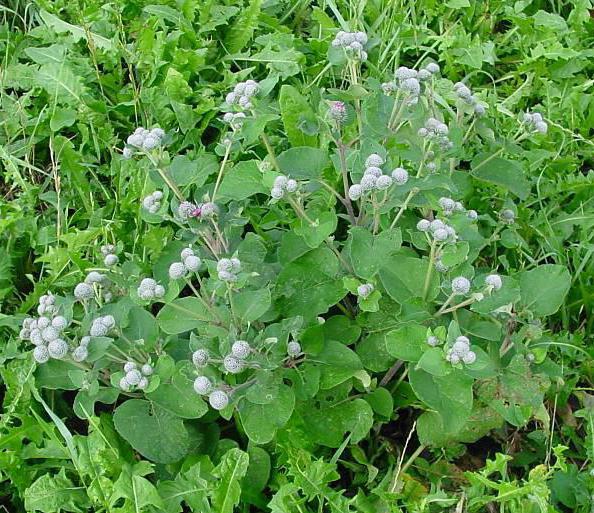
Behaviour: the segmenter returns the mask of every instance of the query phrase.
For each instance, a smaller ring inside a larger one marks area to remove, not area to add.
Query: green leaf
[[[317,147],[317,137],[306,133],[303,129],[308,125],[315,126],[317,122],[315,114],[308,102],[300,92],[292,86],[288,85],[283,85],[280,90],[279,103],[283,123],[286,135],[292,147],[307,146]]]
[[[172,463],[179,460],[185,456],[189,448],[189,436],[182,420],[156,404],[144,400],[132,399],[120,405],[113,414],[114,425],[119,434],[137,451],[143,456],[158,463]]]
[[[373,411],[385,418],[390,418],[394,409],[393,399],[391,394],[386,388],[380,387],[369,394],[363,398],[371,405]]]
[[[219,165],[217,158],[213,155],[209,154],[203,154],[192,160],[188,156],[184,155],[174,157],[169,167],[169,172],[174,182],[181,187],[194,184],[198,187],[204,186],[209,176],[217,172]]]
[[[385,336],[385,343],[388,353],[396,358],[406,361],[413,362],[419,361],[425,351],[429,347],[427,344],[427,328],[418,324],[408,324],[389,332]]]
[[[277,159],[281,171],[292,178],[303,179],[314,179],[320,177],[323,170],[327,167],[329,162],[327,152],[318,148],[304,147],[296,147],[285,151],[278,156]]]
[[[444,4],[448,7],[454,9],[462,8],[466,7],[470,7],[470,5],[469,0],[449,0]]]
[[[64,64],[49,63],[40,66],[39,70],[35,77],[38,86],[44,88],[51,98],[59,103],[63,103],[73,105],[79,105],[83,103],[82,98],[85,88],[79,76],[75,74],[69,66]]]
[[[35,374],[35,382],[38,388],[58,389],[67,390],[75,390],[79,388],[76,384],[73,383],[69,376],[69,371],[76,371],[79,369],[71,362],[51,359],[47,362],[37,367]]]
[[[248,454],[238,449],[234,448],[225,453],[220,462],[212,472],[214,477],[218,478],[217,485],[212,496],[212,506],[217,513],[233,513],[234,509],[239,503],[241,492],[240,481],[245,476],[248,469],[249,459]]]
[[[525,199],[528,195],[530,191],[530,185],[524,174],[523,168],[518,162],[498,157],[492,157],[492,154],[481,153],[471,162],[471,174],[481,180],[498,185],[508,190],[521,199]]]
[[[367,229],[360,227],[353,227],[350,231],[348,240],[345,246],[345,250],[356,275],[364,279],[370,279],[385,265],[388,258],[399,249],[402,243],[402,238],[400,229],[385,230],[378,235],[374,235]]]
[[[304,219],[299,218],[294,228],[294,232],[305,240],[306,244],[311,248],[318,248],[336,229],[338,220],[334,211],[324,211],[318,214],[308,211],[308,216],[314,222],[312,223]]]
[[[360,358],[365,368],[375,372],[380,372],[389,369],[394,362],[394,358],[388,353],[386,345],[386,333],[374,333],[363,339],[357,346],[356,351]]]
[[[238,409],[242,425],[247,435],[254,444],[264,444],[270,442],[274,437],[276,430],[284,426],[288,421],[293,411],[295,403],[295,397],[291,388],[286,385],[281,384],[279,388],[278,395],[273,402],[266,404],[255,404],[245,400],[241,402]]]
[[[567,23],[564,18],[556,14],[547,12],[539,9],[533,17],[535,27],[541,27],[546,28],[553,32],[557,34],[569,31],[568,30]]]
[[[458,265],[462,263],[467,259],[469,252],[469,245],[467,241],[462,241],[455,244],[449,244],[442,250],[441,255],[441,260],[442,264],[449,268]]]
[[[148,5],[143,8],[143,11],[160,19],[166,20],[174,25],[187,31],[192,30],[192,26],[184,16],[183,13],[173,8],[166,5],[158,5],[154,4],[152,5]]]
[[[538,317],[551,315],[557,311],[560,307],[571,286],[571,277],[569,272],[563,265],[545,264],[529,271],[525,271],[519,274],[520,282],[521,300],[523,307],[531,311],[534,315]]]
[[[315,358],[316,362],[320,362],[322,374],[321,373],[320,389],[328,389],[340,384],[354,376],[363,368],[361,361],[357,354],[342,343],[334,341],[327,341],[323,349]]]
[[[459,431],[463,426],[471,412],[473,401],[472,385],[473,379],[465,375],[462,371],[453,368],[449,374],[442,376],[434,376],[421,369],[409,367],[409,382],[417,397],[430,408],[438,412],[443,422],[443,428],[445,433],[452,435]]]
[[[338,278],[339,266],[337,258],[330,249],[322,247],[314,250],[286,265],[279,275],[275,291],[277,295],[276,303],[280,311],[284,312],[285,317],[300,315],[306,318],[310,318],[325,312],[343,298],[346,293],[342,284],[342,280]]]
[[[229,53],[236,53],[243,49],[252,38],[254,30],[257,26],[262,2],[262,0],[251,0],[247,8],[242,9],[241,13],[236,19],[231,26],[226,29],[226,35],[224,40],[224,44]]]
[[[405,254],[397,254],[387,259],[386,264],[380,271],[380,278],[388,294],[396,301],[401,304],[414,297],[422,297],[429,263],[428,259],[422,259],[404,255]],[[427,299],[431,300],[435,298],[439,291],[439,276],[437,272],[432,272],[428,285],[427,292]]]
[[[84,512],[90,506],[84,486],[76,486],[66,476],[64,468],[61,468],[58,474],[53,475],[49,473],[44,473],[24,491],[25,510],[30,512],[39,511],[45,513],[55,513],[59,511],[74,512]]]
[[[95,406],[96,402],[101,402],[107,404],[114,404],[120,394],[119,390],[113,387],[100,387],[96,394],[91,394],[89,391],[81,390],[76,395],[73,406],[73,410],[78,417],[84,420],[88,420],[91,416],[95,415]]]
[[[187,82],[182,74],[173,68],[169,67],[163,84],[167,95],[171,101],[183,103],[192,95],[192,89]]]
[[[132,342],[143,340],[143,349],[147,350],[151,350],[155,345],[159,336],[159,331],[157,323],[154,317],[147,311],[143,308],[136,306],[130,309],[128,316],[128,324],[123,330],[124,336]]]
[[[178,474],[173,481],[160,480],[157,486],[159,494],[162,499],[164,507],[164,513],[180,513],[183,509],[181,503],[185,502],[189,508],[195,511],[200,511],[207,502],[207,495],[210,491],[208,482],[205,478],[201,476],[201,469],[203,465],[200,463],[196,463],[187,470]]]
[[[258,161],[251,160],[240,162],[225,172],[219,191],[219,196],[224,200],[242,200],[259,193],[268,192],[262,183],[262,175],[258,167]]]
[[[373,424],[373,411],[368,402],[360,398],[344,401],[338,401],[334,404],[323,403],[319,406],[311,404],[304,404],[301,413],[306,431],[315,443],[330,447],[339,447],[347,433],[351,433],[350,443],[357,443],[367,435]],[[332,393],[331,389],[326,393]]]
[[[422,369],[428,373],[435,376],[445,376],[451,369],[451,365],[445,359],[442,349],[437,347],[431,347],[424,352],[417,365],[417,368]]]
[[[271,466],[271,460],[267,451],[258,446],[251,445],[248,447],[249,465],[246,474],[242,481],[242,495],[246,496],[248,499],[257,497],[257,494],[265,488],[270,476]]]
[[[66,53],[66,46],[59,44],[54,44],[47,47],[33,47],[25,48],[24,51],[29,58],[36,63],[41,65],[53,62],[54,63],[63,63]]]
[[[116,47],[111,40],[89,31],[90,30],[66,22],[54,15],[42,9],[41,8],[39,15],[45,24],[59,34],[67,32],[71,35],[74,41],[78,41],[82,40],[86,42],[90,38],[91,38],[95,46],[104,50],[112,50]]]
[[[123,498],[127,499],[126,504],[134,508],[134,511],[147,511],[147,506],[152,505],[162,511],[164,504],[155,487],[151,482],[140,474],[147,473],[139,463],[134,469],[125,468],[118,479],[113,488],[113,492],[109,500],[113,503]]]
[[[243,290],[233,295],[233,304],[235,309],[235,313],[246,322],[251,322],[256,320],[267,312],[271,305],[271,293],[268,287],[258,290]]]
[[[188,296],[189,297],[179,298],[165,305],[159,312],[157,316],[157,320],[161,329],[168,334],[178,334],[192,330],[211,320],[211,316],[201,301],[194,297]]]
[[[485,297],[482,301],[473,303],[470,308],[471,310],[479,313],[488,314],[512,304],[516,303],[520,298],[520,290],[518,281],[514,278],[506,276],[502,276],[502,288],[496,291],[492,291],[490,295]]]
[[[161,382],[157,389],[147,394],[146,397],[166,410],[179,417],[189,419],[202,417],[208,410],[208,406],[195,392],[193,388],[193,380],[186,376],[179,366],[168,383]]]

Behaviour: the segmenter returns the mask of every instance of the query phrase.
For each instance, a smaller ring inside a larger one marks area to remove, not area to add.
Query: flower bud
[[[287,192],[292,193],[296,192],[298,188],[298,184],[296,180],[292,179],[289,179],[286,184],[286,190]]]
[[[370,283],[365,283],[367,284],[362,284],[358,286],[357,290],[357,294],[361,297],[363,298],[367,298],[374,290],[374,286]]]
[[[360,184],[361,187],[364,192],[370,191],[374,189],[376,184],[377,178],[371,174],[367,174],[362,177]]]
[[[129,392],[131,389],[131,384],[127,381],[126,376],[125,376],[121,378],[119,383],[120,389],[126,392]]]
[[[270,192],[271,197],[276,200],[280,199],[283,197],[284,193],[283,189],[282,189],[278,187],[273,187]]]
[[[94,292],[93,288],[89,285],[81,282],[81,283],[77,284],[74,290],[74,294],[75,298],[81,301],[92,299],[94,296]]]
[[[51,322],[49,318],[45,317],[39,317],[37,321],[37,325],[36,327],[41,330],[45,329],[46,328],[51,325]]]
[[[128,373],[137,368],[137,366],[135,362],[129,361],[124,364],[124,372]]]
[[[500,276],[496,274],[490,274],[492,275],[488,275],[485,279],[485,284],[489,287],[493,288],[495,290],[499,290],[502,286],[502,280]]]
[[[223,366],[226,371],[232,374],[236,374],[241,372],[243,370],[244,366],[243,362],[239,359],[231,355],[227,355],[223,360]]]
[[[207,202],[201,205],[201,216],[206,218],[211,217],[212,217],[218,214],[219,210],[219,208],[215,203],[211,202]]]
[[[207,350],[205,349],[197,349],[192,355],[192,360],[194,365],[198,367],[203,367],[207,365],[209,361],[209,354]]]
[[[355,184],[350,186],[348,193],[349,197],[352,201],[357,201],[361,196],[363,192],[361,185],[357,184]]]
[[[345,103],[341,101],[334,101],[330,103],[329,112],[330,117],[337,123],[341,124],[345,122],[347,118],[347,112]]]
[[[193,387],[195,392],[200,395],[206,395],[210,393],[212,389],[212,384],[209,378],[205,376],[198,376],[194,381]]]
[[[114,254],[109,254],[104,257],[104,264],[109,267],[113,266],[117,264],[119,260],[118,256]]]
[[[186,269],[192,272],[197,272],[201,265],[201,259],[198,257],[194,255],[190,255],[184,259],[183,265],[187,268]]]
[[[43,345],[39,345],[37,346],[36,346],[33,352],[33,356],[36,362],[39,363],[45,363],[50,359],[50,355],[47,347]]]
[[[142,375],[139,370],[135,369],[133,369],[126,373],[126,379],[129,384],[134,386],[138,384],[142,378]]]
[[[145,376],[149,376],[153,374],[154,370],[152,366],[148,363],[144,364],[143,364],[141,368],[141,373]]]
[[[283,175],[280,175],[275,178],[273,186],[274,188],[278,188],[282,190],[285,188],[288,181],[287,177]]]
[[[194,256],[194,252],[191,248],[187,247],[189,248],[185,248],[181,251],[180,256],[182,260],[183,261],[190,256]]]
[[[370,175],[376,178],[380,178],[383,174],[382,170],[378,167],[374,166],[370,166],[365,169],[364,174],[365,175]]]
[[[466,278],[462,276],[453,279],[451,284],[453,293],[459,295],[464,295],[468,293],[470,289],[471,285],[470,281]]]
[[[61,339],[57,339],[50,342],[47,347],[48,352],[50,357],[56,359],[63,359],[67,355],[68,351],[68,346],[67,342]]]
[[[232,346],[231,352],[234,357],[240,359],[244,359],[248,357],[251,351],[250,345],[247,341],[239,340],[234,342]]]
[[[502,220],[507,224],[513,224],[515,220],[515,213],[513,210],[509,209],[504,209],[500,214]]]
[[[179,204],[177,211],[178,215],[181,219],[188,219],[196,209],[198,207],[195,204],[187,201],[184,201]]]
[[[429,336],[426,341],[429,346],[434,347],[439,345],[439,339],[435,336]]]
[[[58,339],[59,337],[59,332],[53,326],[49,326],[42,330],[42,337],[46,342],[50,342]]]
[[[369,155],[365,161],[365,167],[369,168],[370,167],[381,167],[385,162],[383,158],[378,154],[372,153],[374,154]]]
[[[91,271],[86,277],[84,281],[88,284],[98,283],[102,283],[106,276],[96,271]]]
[[[449,235],[448,231],[444,228],[439,228],[434,231],[433,232],[433,238],[437,241],[442,242],[447,240],[449,236]]]
[[[182,278],[186,275],[188,271],[185,266],[182,262],[175,262],[170,265],[169,270],[169,276],[172,280],[176,280]]]
[[[431,227],[431,223],[430,221],[425,219],[421,219],[417,224],[416,227],[419,231],[423,232],[427,232],[429,231]]]
[[[77,346],[72,352],[72,359],[76,362],[83,362],[88,356],[88,351],[87,347],[81,346]]]
[[[426,65],[425,69],[431,73],[434,74],[438,73],[440,70],[440,66],[436,63],[431,62]]]
[[[476,360],[476,355],[473,351],[469,351],[461,357],[464,364],[468,365],[473,364]]]
[[[402,185],[406,184],[409,178],[408,172],[405,169],[401,168],[397,168],[393,170],[391,175],[396,185]]]
[[[386,175],[382,175],[377,179],[376,184],[376,188],[379,190],[385,190],[389,188],[392,184],[392,179],[390,176]]]
[[[298,341],[292,341],[288,343],[287,348],[287,354],[292,357],[298,356],[301,352],[301,347]]]
[[[216,391],[211,392],[209,396],[209,403],[213,409],[217,410],[221,410],[228,406],[229,402],[229,398],[227,394],[223,391],[219,390],[214,390]]]

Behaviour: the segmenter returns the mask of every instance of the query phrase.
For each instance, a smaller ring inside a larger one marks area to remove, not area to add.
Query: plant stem
[[[343,181],[344,195],[347,211],[352,224],[356,225],[356,220],[351,200],[348,193],[349,189],[348,173],[346,161],[346,152],[345,154],[346,147],[341,139],[337,141],[339,157],[341,169],[341,173]]]
[[[238,331],[240,330],[241,326],[235,313],[235,311],[232,293],[232,289],[230,285],[228,285],[227,289],[232,319],[234,324]]]
[[[380,387],[382,387],[389,383],[396,373],[402,366],[404,362],[401,360],[397,360],[390,368],[386,373],[381,380],[379,384]]]
[[[192,284],[190,279],[186,278],[186,282],[197,298],[214,317],[216,317],[220,324],[222,320],[218,314],[210,304],[204,299],[199,291]]]
[[[318,183],[328,190],[330,192],[346,207],[347,204],[344,198],[332,187],[328,184],[326,183],[322,180],[318,180]]]
[[[308,222],[311,226],[315,225],[315,223],[306,213],[300,204],[292,198],[288,197],[287,199],[294,209],[298,215]]]
[[[228,252],[228,247],[224,237],[218,226],[216,222],[211,217],[211,221],[214,227],[216,233],[225,252]]]
[[[455,296],[455,294],[453,293],[451,294],[450,294],[446,300],[442,305],[438,311],[436,312],[435,316],[439,316],[448,306]]]
[[[216,195],[221,182],[224,171],[230,152],[231,148],[231,144],[227,144],[223,160],[220,167],[215,185],[211,201],[215,202]]]
[[[185,201],[184,197],[177,185],[168,174],[166,170],[162,168],[156,160],[149,153],[145,153],[163,180],[176,196],[180,202]]]
[[[435,315],[435,316],[439,316],[448,313],[452,312],[461,308],[465,306],[467,306],[475,302],[475,298],[470,298],[458,304],[446,309],[440,309]]]
[[[417,194],[419,190],[417,188],[413,188],[408,194],[405,200],[394,219],[390,225],[390,229],[393,229],[396,225],[398,221],[408,207],[408,205],[412,198]]]
[[[279,165],[273,148],[270,142],[270,141],[265,133],[262,133],[261,137],[264,144],[266,148],[271,161],[275,169],[281,174],[281,170]]]
[[[436,239],[432,241],[429,258],[429,263],[425,278],[423,290],[423,300],[426,300],[427,295],[432,275],[434,264],[436,249],[437,243]]]

